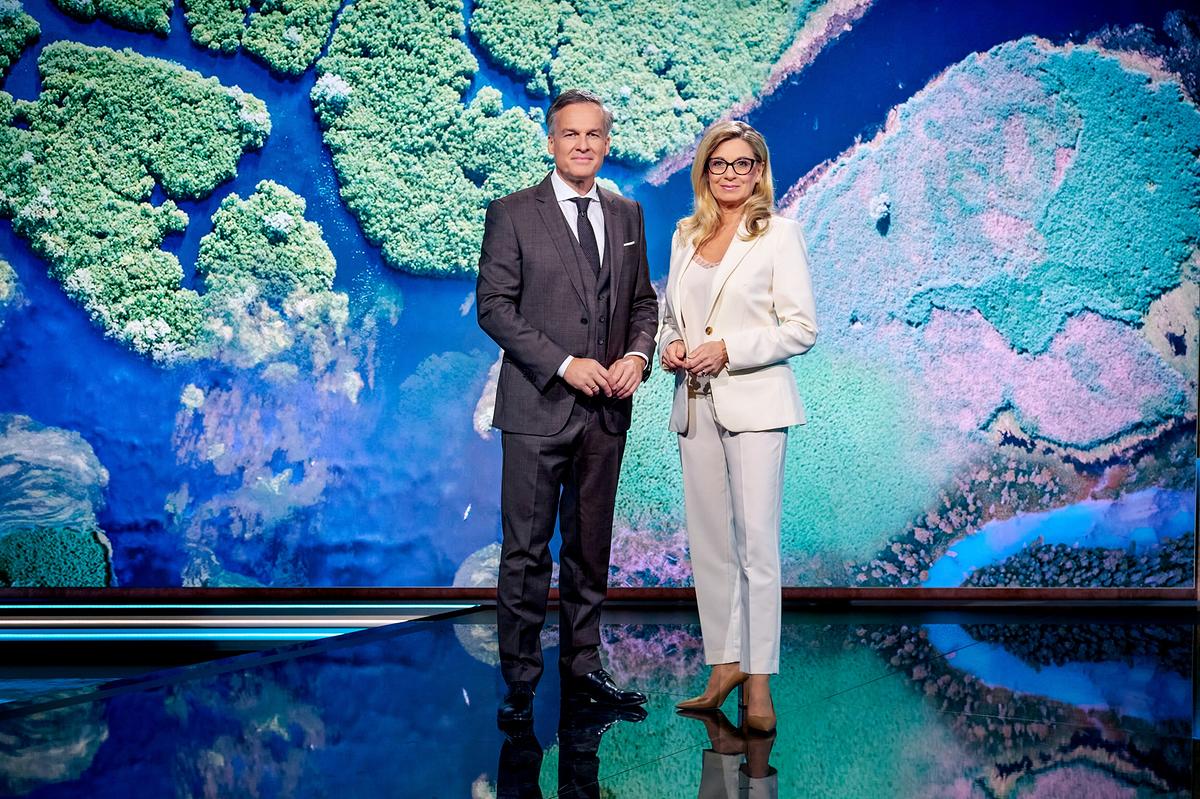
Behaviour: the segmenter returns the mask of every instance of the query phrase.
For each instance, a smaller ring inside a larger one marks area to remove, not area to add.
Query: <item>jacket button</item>
[[[585,326],[588,322],[589,321],[585,318],[581,318],[581,324],[585,324]]]
[[[711,335],[713,332],[713,327],[709,326],[705,328],[705,331],[706,335]]]

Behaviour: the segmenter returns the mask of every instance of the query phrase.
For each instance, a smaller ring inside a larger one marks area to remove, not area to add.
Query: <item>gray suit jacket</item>
[[[493,201],[488,207],[477,282],[477,310],[480,327],[504,349],[493,422],[499,429],[514,433],[552,435],[563,429],[577,400],[584,399],[556,375],[565,356],[592,357],[598,317],[594,274],[577,256],[578,245],[557,204],[549,175],[540,184]],[[658,312],[657,298],[649,279],[642,210],[640,204],[599,188],[605,223],[605,260],[611,271],[607,344],[600,360],[605,367],[632,351],[647,357],[647,379],[654,354]],[[605,428],[614,434],[629,429],[632,400],[604,400],[599,403]]]

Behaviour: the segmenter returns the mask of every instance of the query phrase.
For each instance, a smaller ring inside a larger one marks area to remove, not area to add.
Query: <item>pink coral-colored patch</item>
[[[1003,127],[1004,151],[1003,170],[1009,180],[1020,182],[1030,179],[1036,171],[1036,161],[1029,143],[1029,134],[1023,117],[1015,115],[1006,120]]]
[[[1144,419],[1147,407],[1185,390],[1181,376],[1166,367],[1133,328],[1089,313],[1071,318],[1046,353],[1035,356],[1013,352],[998,331],[978,313],[934,312],[924,330],[926,346],[922,347],[923,373],[928,376],[935,405],[963,431],[980,428],[1005,403],[1011,404],[1026,430],[1057,442],[1081,445],[1113,437]]]
[[[990,209],[979,215],[983,231],[996,249],[1002,254],[1029,250],[1029,242],[1035,230],[1032,221]]]
[[[1060,147],[1056,149],[1054,159],[1055,167],[1051,187],[1056,190],[1061,184],[1067,171],[1073,163],[1077,155],[1077,149],[1068,147]]]
[[[1065,799],[1069,797],[1087,797],[1091,799],[1136,799],[1137,791],[1098,769],[1082,766],[1071,766],[1056,769],[1038,776],[1030,790],[1020,794],[1027,799]]]

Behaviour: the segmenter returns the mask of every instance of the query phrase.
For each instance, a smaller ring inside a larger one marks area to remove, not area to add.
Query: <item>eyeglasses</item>
[[[725,173],[728,167],[732,167],[735,174],[740,175],[747,175],[760,160],[756,158],[740,158],[730,162],[717,158],[708,160],[707,170],[712,174],[717,175],[721,175]]]

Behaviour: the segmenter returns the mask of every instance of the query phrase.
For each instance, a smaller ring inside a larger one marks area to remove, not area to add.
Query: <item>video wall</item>
[[[1182,2],[927,2],[916,0],[755,0],[751,2],[464,0],[109,0],[0,0],[0,587],[492,586],[499,554],[500,435],[489,426],[500,352],[475,324],[474,275],[486,203],[541,179],[549,168],[543,114],[555,92],[580,85],[606,96],[614,111],[613,153],[601,174],[607,185],[644,204],[652,277],[663,286],[673,223],[691,210],[688,171],[697,138],[708,123],[731,116],[751,122],[770,143],[780,211],[804,225],[821,328],[816,348],[792,363],[810,421],[789,437],[783,539],[785,585],[887,587],[1179,587],[1194,585],[1200,280],[1200,18]],[[659,373],[638,391],[619,493],[610,584],[629,587],[690,585],[678,447],[667,428],[672,382]]]

